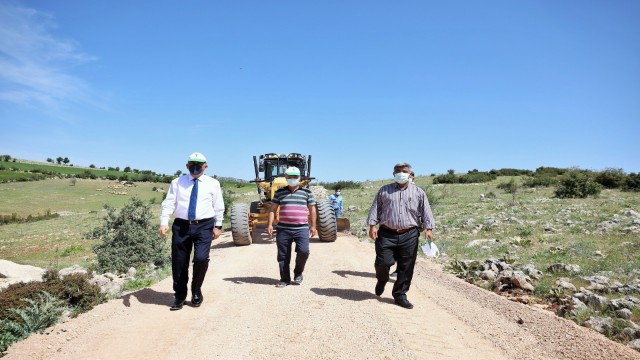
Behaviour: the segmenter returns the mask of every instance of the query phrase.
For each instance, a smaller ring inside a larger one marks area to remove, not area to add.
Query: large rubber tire
[[[238,246],[250,245],[252,243],[252,239],[250,230],[249,225],[249,205],[242,203],[233,204],[231,208],[231,219],[232,236],[234,244]]]
[[[335,213],[329,201],[325,199],[320,199],[322,200],[317,200],[316,211],[317,209],[317,225],[318,235],[320,240],[326,242],[334,242],[337,238],[337,227]]]

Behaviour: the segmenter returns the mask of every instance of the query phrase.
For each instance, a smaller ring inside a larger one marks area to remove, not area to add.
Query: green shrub
[[[331,182],[320,182],[319,184],[327,189],[334,190],[337,188],[346,189],[361,189],[362,187],[360,183],[359,182],[351,181],[339,180],[341,181]]]
[[[526,177],[523,181],[523,186],[531,188],[536,187],[548,187],[556,185],[558,181],[555,175],[541,174],[543,175],[535,175],[530,177]]]
[[[624,180],[622,186],[622,190],[625,191],[631,191],[636,192],[640,191],[640,173],[630,173]]]
[[[222,194],[223,192],[223,201],[225,209],[224,213],[226,216],[229,212],[233,201],[232,193],[229,191],[223,189]],[[165,196],[166,198],[166,193]]]
[[[594,180],[606,188],[612,189],[616,188],[620,188],[624,182],[625,176],[623,169],[608,168],[603,171],[596,174]]]
[[[531,175],[534,173],[530,170],[513,169],[509,168],[505,168],[497,170],[492,169],[489,173],[495,174],[499,176],[516,176]]]
[[[602,191],[602,186],[596,182],[590,172],[574,170],[565,174],[560,178],[558,187],[556,188],[555,195],[559,198],[585,198],[590,195],[597,195]]]
[[[455,174],[449,173],[447,174],[435,176],[433,180],[433,184],[454,184],[458,182],[458,180]]]
[[[85,234],[86,238],[103,240],[101,244],[94,245],[93,250],[97,255],[98,269],[102,271],[113,271],[124,273],[131,267],[141,268],[149,264],[161,267],[168,263],[169,258],[165,251],[165,240],[158,235],[156,226],[152,224],[151,219],[152,215],[149,204],[145,204],[139,197],[133,197],[122,209],[118,214],[115,209],[107,205],[103,206],[107,211],[104,224]]]

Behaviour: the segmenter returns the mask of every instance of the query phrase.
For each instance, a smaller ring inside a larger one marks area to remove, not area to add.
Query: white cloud
[[[69,68],[94,60],[92,56],[83,53],[72,40],[56,37],[49,31],[56,27],[51,15],[32,9],[0,3],[0,100],[18,104],[55,109],[67,101],[91,102],[86,98],[90,88],[83,80],[69,73]]]

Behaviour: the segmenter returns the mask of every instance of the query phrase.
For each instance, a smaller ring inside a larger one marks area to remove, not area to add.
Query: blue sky
[[[640,2],[633,0],[599,1],[270,1],[0,1],[0,154],[35,160],[67,156],[75,166],[124,166],[170,174],[183,169],[188,155],[197,150],[208,156],[211,174],[249,179],[253,177],[252,156],[268,152],[313,154],[312,174],[322,181],[380,179],[391,178],[393,164],[403,160],[412,164],[417,174],[507,168],[534,169],[540,166],[575,167],[586,169],[622,168],[627,172],[640,172]]]

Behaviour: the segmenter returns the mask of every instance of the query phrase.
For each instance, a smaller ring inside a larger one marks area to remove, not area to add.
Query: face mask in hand
[[[299,185],[299,179],[287,179],[287,181],[288,185],[294,187]]]
[[[399,184],[404,184],[408,182],[410,174],[401,172],[394,174],[394,180]]]
[[[203,166],[200,164],[191,164],[188,168],[190,173],[193,175],[198,175],[202,173],[203,171]]]

